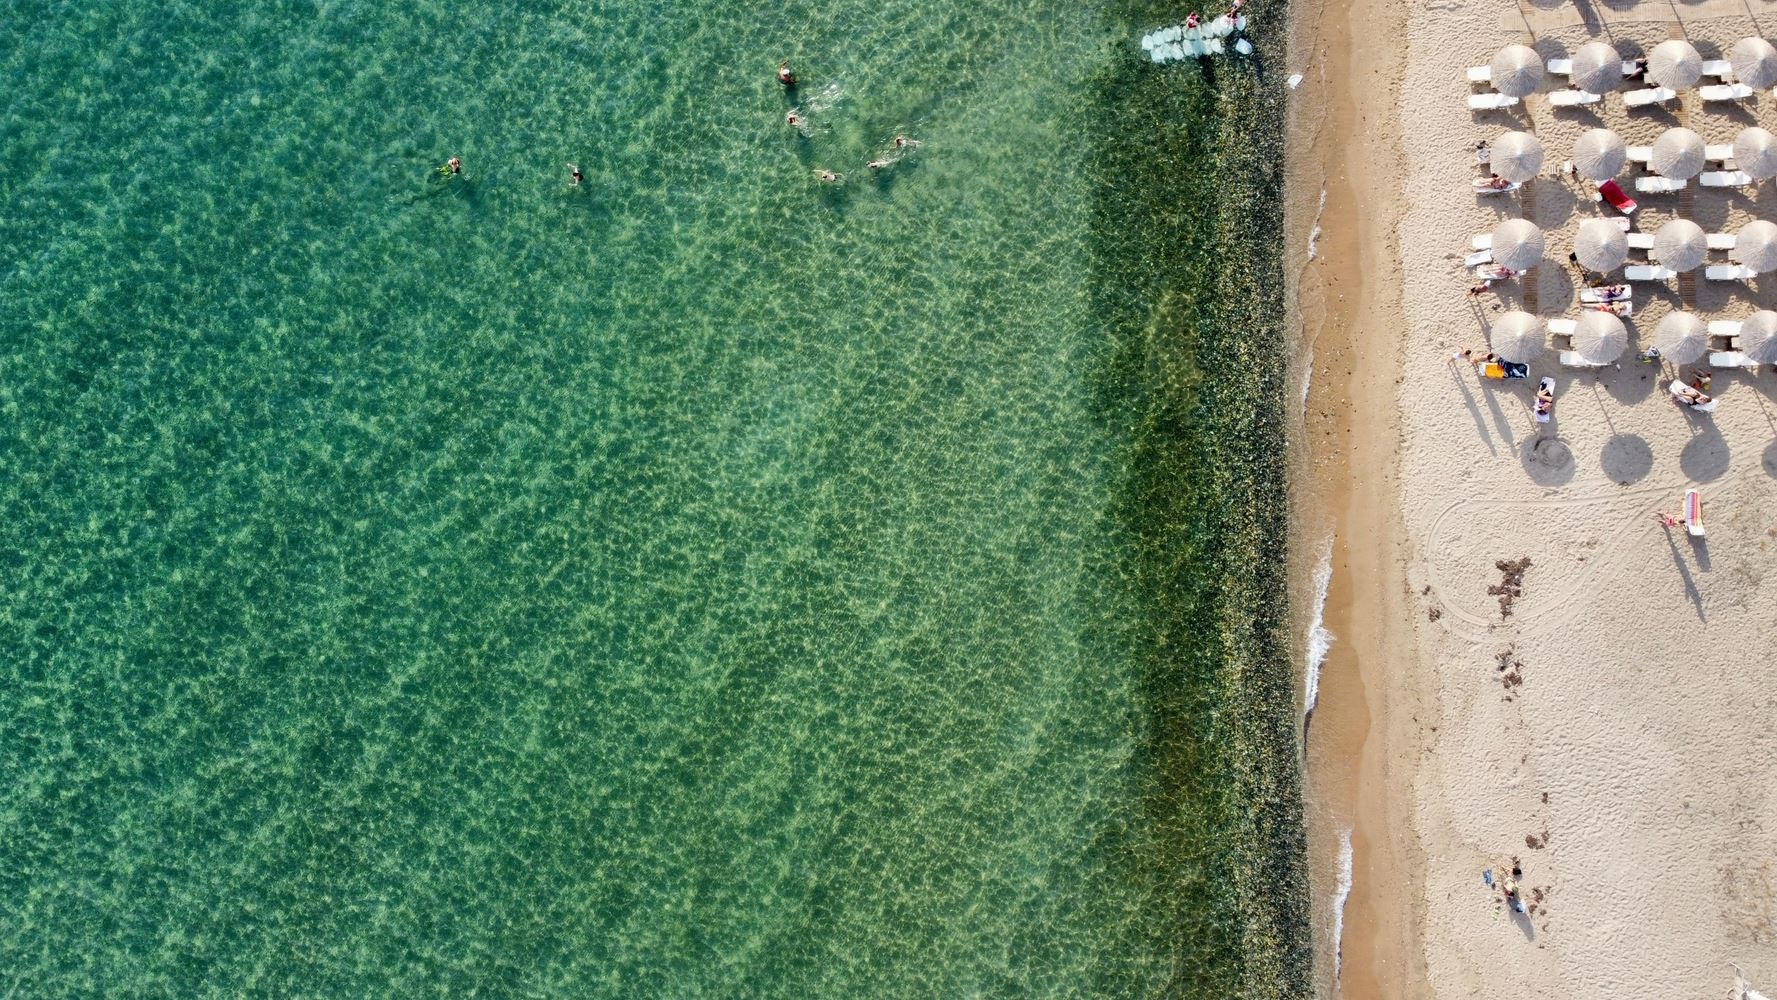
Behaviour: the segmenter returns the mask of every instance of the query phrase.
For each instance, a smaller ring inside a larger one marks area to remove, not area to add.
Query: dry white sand
[[[1579,220],[1607,213],[1577,184],[1552,176],[1584,129],[1602,124],[1643,145],[1671,125],[1686,125],[1714,144],[1755,123],[1777,131],[1777,95],[1740,105],[1703,105],[1692,91],[1673,109],[1625,111],[1619,91],[1598,110],[1554,110],[1539,96],[1515,113],[1471,114],[1463,70],[1518,40],[1554,57],[1599,38],[1632,55],[1668,37],[1686,37],[1711,59],[1749,33],[1777,37],[1777,3],[1433,3],[1412,9],[1400,115],[1408,156],[1399,238],[1403,307],[1399,502],[1416,653],[1387,667],[1395,682],[1424,692],[1419,760],[1404,796],[1424,863],[1418,935],[1428,984],[1405,995],[1636,998],[1727,997],[1737,962],[1755,987],[1777,992],[1777,374],[1717,373],[1714,417],[1680,411],[1665,390],[1671,370],[1634,360],[1682,292],[1705,320],[1777,307],[1777,274],[1745,285],[1701,281],[1637,286],[1629,349],[1615,368],[1562,370],[1552,350],[1532,365],[1529,381],[1485,382],[1448,358],[1455,348],[1485,346],[1487,317],[1524,304],[1545,317],[1580,315],[1566,257]],[[1549,232],[1548,254],[1530,286],[1516,281],[1471,306],[1462,262],[1471,236],[1514,214],[1532,218]],[[1642,196],[1635,228],[1649,233],[1673,216],[1729,233],[1751,218],[1777,219],[1777,181],[1749,193],[1697,188],[1682,196]],[[1526,197],[1476,198],[1472,144],[1514,127],[1543,138],[1549,161]],[[1482,869],[1508,870],[1518,858],[1534,914],[1515,916],[1482,883]],[[1661,527],[1655,512],[1678,510],[1686,488],[1701,488],[1709,533],[1704,540]],[[1488,588],[1502,582],[1497,560],[1531,560],[1509,618]],[[1552,425],[1532,422],[1531,399],[1539,376],[1554,375],[1560,395]]]

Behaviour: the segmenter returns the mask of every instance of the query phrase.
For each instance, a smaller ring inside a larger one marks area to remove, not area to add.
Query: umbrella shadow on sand
[[[1640,481],[1650,473],[1654,462],[1654,455],[1648,442],[1641,435],[1618,433],[1606,442],[1600,455],[1602,469],[1610,480],[1624,487]]]
[[[1691,439],[1682,450],[1680,456],[1680,466],[1685,475],[1694,482],[1705,483],[1719,479],[1730,469],[1731,451],[1725,439],[1711,421],[1696,429]],[[1686,414],[1696,421],[1706,421],[1709,418]]]
[[[1529,439],[1518,449],[1521,462],[1530,478],[1539,485],[1549,487],[1564,485],[1575,477],[1576,465],[1570,446],[1558,436],[1538,436]]]

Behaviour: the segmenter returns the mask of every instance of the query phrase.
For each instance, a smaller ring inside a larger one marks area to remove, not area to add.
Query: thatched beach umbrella
[[[1703,262],[1708,252],[1706,235],[1698,224],[1688,219],[1673,219],[1662,225],[1655,235],[1652,256],[1664,266],[1680,272],[1692,270]]]
[[[1492,171],[1509,181],[1516,182],[1528,181],[1536,176],[1542,165],[1544,157],[1544,149],[1539,139],[1528,133],[1516,131],[1505,133],[1493,142],[1489,158],[1489,166]]]
[[[1581,175],[1593,181],[1601,181],[1613,178],[1622,170],[1626,160],[1626,147],[1620,136],[1610,129],[1593,128],[1584,133],[1575,144],[1573,156],[1575,165]]]
[[[1738,349],[1752,360],[1762,364],[1777,364],[1777,313],[1769,310],[1759,310],[1742,322],[1738,339]]]
[[[1740,229],[1736,235],[1732,255],[1740,264],[1756,272],[1777,271],[1777,223],[1765,220],[1755,220]]]
[[[1665,177],[1677,180],[1688,180],[1700,171],[1705,161],[1705,142],[1698,134],[1688,129],[1680,127],[1667,129],[1654,143],[1649,163],[1653,170]]]
[[[1490,81],[1495,90],[1507,96],[1521,98],[1533,93],[1540,87],[1544,72],[1544,65],[1540,56],[1532,49],[1523,45],[1513,44],[1500,49],[1490,64]]]
[[[1622,80],[1622,59],[1615,48],[1603,42],[1592,42],[1581,47],[1572,57],[1570,78],[1574,86],[1583,91],[1601,95],[1615,89]]]
[[[1689,42],[1677,38],[1659,43],[1648,55],[1647,73],[1661,86],[1675,91],[1689,89],[1697,84],[1701,76],[1703,59],[1700,54]]]
[[[1607,272],[1622,266],[1626,259],[1627,251],[1626,235],[1612,220],[1593,218],[1582,221],[1575,239],[1574,251],[1583,267],[1593,272]]]
[[[1534,266],[1541,260],[1544,252],[1544,237],[1542,231],[1534,224],[1524,219],[1512,219],[1501,222],[1492,232],[1491,254],[1495,263],[1508,269],[1522,271]]]
[[[1777,136],[1762,128],[1754,126],[1742,130],[1737,134],[1733,145],[1735,166],[1755,179],[1763,180],[1777,175]]]
[[[1627,331],[1620,319],[1612,313],[1593,310],[1588,310],[1581,315],[1572,338],[1573,350],[1588,362],[1595,364],[1609,363],[1619,357],[1627,345]]]
[[[1540,355],[1546,348],[1546,336],[1543,320],[1524,311],[1511,311],[1498,316],[1491,325],[1489,339],[1490,346],[1494,352],[1507,361],[1518,363],[1528,363]]]
[[[1655,345],[1662,357],[1676,364],[1688,364],[1702,357],[1708,346],[1707,328],[1703,321],[1690,312],[1676,311],[1668,314],[1659,324],[1655,333]]]
[[[1735,81],[1757,90],[1777,84],[1777,48],[1762,38],[1750,37],[1738,41],[1730,51],[1730,64]]]

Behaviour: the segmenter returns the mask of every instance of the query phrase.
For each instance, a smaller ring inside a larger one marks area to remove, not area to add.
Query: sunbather
[[[1707,404],[1713,401],[1713,397],[1692,386],[1685,385],[1677,388],[1674,392],[1675,399],[1683,405],[1693,407]]]
[[[1554,382],[1553,378],[1543,377],[1535,397],[1534,416],[1538,423],[1548,423],[1552,416],[1552,412],[1555,401]]]
[[[1486,182],[1486,187],[1496,190],[1503,190],[1509,188],[1512,182],[1495,173],[1491,173]]]

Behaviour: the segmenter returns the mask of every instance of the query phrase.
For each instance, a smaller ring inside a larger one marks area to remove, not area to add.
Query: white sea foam
[[[1309,261],[1316,259],[1318,241],[1323,231],[1319,223],[1324,211],[1327,198],[1327,192],[1324,186],[1321,192],[1313,226],[1310,235],[1307,253]]]
[[[1347,829],[1341,835],[1338,881],[1335,890],[1332,912],[1333,928],[1332,939],[1334,955],[1334,975],[1337,982],[1342,970],[1342,937],[1344,912],[1353,882],[1353,847],[1351,830]]]
[[[1323,542],[1314,575],[1314,612],[1306,637],[1304,696],[1304,718],[1311,714],[1317,702],[1321,670],[1335,636],[1324,625],[1325,608],[1333,571],[1332,562],[1334,539],[1330,537]]]

